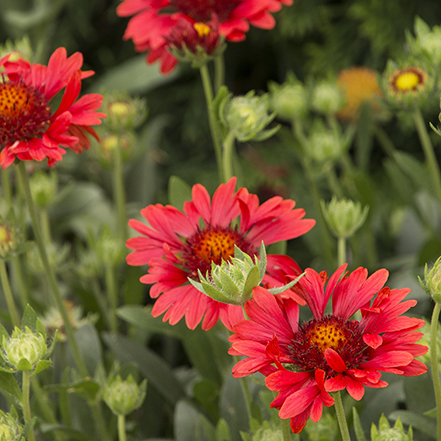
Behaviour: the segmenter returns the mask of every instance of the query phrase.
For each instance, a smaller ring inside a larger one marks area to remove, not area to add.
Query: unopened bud
[[[17,419],[12,416],[11,414],[0,411],[0,441],[24,441],[25,438],[21,435],[23,430],[22,426],[18,423]]]
[[[40,207],[45,208],[51,205],[53,202],[57,193],[58,185],[57,175],[54,173],[46,173],[39,171],[31,176],[30,181],[30,186],[34,202]]]
[[[119,415],[125,415],[130,413],[140,407],[145,397],[147,384],[147,380],[143,380],[139,386],[131,375],[129,375],[126,380],[122,380],[120,374],[115,377],[110,377],[104,386],[103,397],[104,400],[114,414]]]
[[[419,282],[426,294],[430,296],[436,303],[441,303],[441,257],[439,257],[429,271],[427,264],[425,265],[424,276],[424,280],[418,277]]]
[[[371,441],[413,441],[413,434],[412,429],[410,426],[408,433],[405,433],[403,425],[400,419],[396,420],[394,427],[390,427],[390,425],[387,419],[383,414],[380,419],[379,423],[378,428],[372,423],[371,430]]]
[[[298,82],[293,83],[288,81],[287,83],[280,85],[273,83],[269,84],[270,96],[270,103],[271,109],[275,111],[277,115],[277,117],[283,120],[291,122],[296,119],[303,118],[308,114],[308,102],[306,90],[302,83]]]
[[[312,108],[318,112],[327,115],[334,114],[338,112],[343,106],[345,102],[344,95],[341,90],[337,85],[336,82],[324,82],[317,84],[313,91],[312,98]]]

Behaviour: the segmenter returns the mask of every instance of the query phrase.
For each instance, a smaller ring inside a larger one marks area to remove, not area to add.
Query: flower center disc
[[[0,82],[0,145],[7,145],[12,144],[17,141],[28,140],[33,137],[41,136],[44,132],[45,128],[49,125],[51,113],[47,101],[43,95],[31,87],[21,83],[9,82]]]
[[[181,12],[199,22],[209,21],[212,17],[212,13],[217,14],[220,22],[228,20],[231,12],[240,2],[239,0],[171,0],[171,5],[172,5]]]
[[[292,342],[288,349],[293,362],[291,367],[295,370],[300,369],[300,370],[311,371],[317,369],[321,369],[328,373],[331,371],[325,359],[324,354],[327,349],[333,349],[340,355],[348,369],[355,367],[367,358],[369,348],[363,341],[363,332],[358,322],[330,315],[324,317],[320,320],[312,320],[303,324],[294,335]]]
[[[184,265],[190,272],[193,278],[198,279],[198,269],[205,276],[207,272],[211,272],[211,266],[212,262],[218,265],[222,264],[222,260],[228,261],[234,255],[235,245],[241,249],[245,253],[251,255],[255,255],[255,249],[249,244],[247,240],[234,229],[230,228],[213,227],[209,226],[204,230],[199,231],[187,240],[184,252],[182,257]]]
[[[412,90],[416,88],[416,87],[420,82],[420,77],[414,72],[405,72],[400,75],[396,80],[396,87],[401,90],[405,91],[406,90]]]

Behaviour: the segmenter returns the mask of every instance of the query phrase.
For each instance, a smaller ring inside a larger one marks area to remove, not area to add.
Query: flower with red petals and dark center
[[[296,286],[296,290],[306,302],[314,318],[299,326],[299,306],[290,298],[275,296],[262,287],[253,288],[253,298],[244,305],[249,320],[240,321],[232,329],[230,355],[246,356],[233,367],[233,376],[242,377],[258,371],[265,375],[267,388],[279,393],[270,406],[280,409],[279,417],[290,418],[292,430],[297,434],[303,429],[309,417],[315,422],[321,418],[323,406],[333,406],[334,400],[328,393],[346,389],[354,399],[359,400],[364,396],[364,387],[379,388],[387,386],[386,382],[381,380],[381,371],[407,376],[424,374],[428,368],[415,358],[426,353],[428,348],[415,343],[422,337],[422,332],[414,332],[425,324],[423,320],[400,315],[416,304],[415,300],[402,301],[411,290],[382,288],[388,277],[387,270],[379,270],[367,278],[367,269],[359,268],[350,274],[345,274],[346,265],[342,265],[328,280],[327,275],[308,268]],[[328,302],[332,300],[332,314],[324,314]],[[362,315],[360,321],[350,319],[357,312]]]
[[[229,41],[241,41],[245,39],[245,33],[249,31],[250,24],[263,29],[272,29],[275,25],[275,20],[271,13],[281,10],[282,4],[291,5],[293,0],[123,0],[117,9],[117,14],[122,17],[133,16],[130,20],[123,39],[132,39],[135,45],[135,49],[140,52],[147,51],[147,62],[152,63],[159,59],[161,60],[161,73],[169,73],[175,66],[178,59],[167,50],[170,45],[175,28],[180,20],[184,20],[192,24],[197,23],[206,24],[215,15],[219,22],[219,34]]]
[[[9,61],[9,55],[0,59],[1,78],[0,85],[0,146],[1,150],[0,161],[2,168],[8,167],[15,159],[41,161],[47,157],[50,166],[61,160],[65,150],[61,147],[67,147],[78,153],[90,146],[86,133],[98,137],[91,126],[102,123],[99,119],[107,115],[95,111],[101,106],[102,96],[97,94],[88,94],[78,99],[81,87],[81,80],[93,74],[93,71],[81,72],[82,54],[76,53],[68,58],[64,48],[59,48],[52,55],[47,66],[32,64],[24,60]],[[51,99],[64,89],[58,109],[53,111],[50,106]]]
[[[185,203],[183,212],[171,206],[153,205],[146,207],[141,213],[148,223],[148,226],[138,220],[130,220],[129,225],[143,236],[128,239],[127,246],[135,251],[127,256],[127,262],[131,265],[149,265],[148,273],[141,278],[141,282],[152,285],[150,289],[150,296],[157,299],[151,312],[155,317],[165,312],[164,319],[175,325],[184,315],[188,326],[193,330],[202,320],[202,328],[206,330],[214,326],[220,317],[223,323],[230,329],[234,323],[243,318],[241,307],[218,302],[200,292],[188,282],[188,277],[198,281],[198,269],[204,276],[210,272],[212,263],[218,264],[233,257],[236,245],[245,253],[252,256],[257,254],[262,242],[266,245],[280,241],[295,238],[307,232],[315,224],[315,220],[303,219],[304,209],[294,209],[295,202],[276,196],[260,205],[257,196],[249,193],[244,187],[234,192],[236,179],[232,178],[229,182],[220,186],[211,198],[203,185],[195,185],[192,190],[192,200]],[[284,277],[281,273],[285,268],[289,277],[299,274],[300,269],[294,261],[286,256],[267,255],[268,267],[273,276],[265,276],[264,283],[280,286],[284,284]],[[302,301],[297,295],[288,293],[287,296]]]

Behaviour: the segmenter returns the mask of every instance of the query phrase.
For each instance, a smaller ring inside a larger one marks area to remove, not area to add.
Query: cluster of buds
[[[321,200],[323,214],[329,228],[334,235],[339,238],[345,239],[353,236],[358,229],[363,225],[368,215],[369,207],[365,206],[363,209],[360,203],[356,203],[350,200],[344,198],[339,200],[334,196],[328,204]]]
[[[279,130],[280,126],[278,125],[270,129],[265,129],[273,120],[276,116],[275,112],[268,114],[269,104],[269,98],[267,94],[260,96],[255,96],[255,92],[251,91],[244,96],[233,97],[223,86],[220,90],[216,99],[218,107],[219,118],[225,130],[240,142],[245,142],[251,140],[262,141],[272,136]]]
[[[225,49],[224,39],[219,33],[219,21],[217,16],[213,15],[212,19],[207,22],[191,22],[183,18],[178,20],[176,25],[172,27],[170,33],[167,38],[169,45],[168,49],[172,55],[182,61],[191,63],[192,67],[197,68],[205,64],[211,59],[223,52]]]
[[[290,75],[282,85],[272,82],[269,83],[270,99],[270,107],[277,115],[279,119],[291,122],[297,119],[303,119],[308,113],[308,103],[309,101],[308,94],[303,84],[292,75]]]
[[[107,405],[115,415],[126,415],[139,408],[143,402],[146,394],[147,380],[144,380],[138,385],[131,374],[124,380],[118,375],[111,374],[105,383],[103,390],[103,399]]]
[[[222,264],[218,265],[212,262],[211,271],[204,276],[198,269],[199,283],[189,278],[190,283],[201,292],[207,295],[218,302],[236,305],[243,305],[248,300],[252,298],[252,292],[253,288],[260,285],[266,272],[267,260],[264,244],[262,243],[258,256],[254,255],[254,259],[235,245],[235,254],[228,261],[222,260]],[[304,274],[284,286],[268,289],[273,294],[277,294],[285,291],[293,287]]]
[[[425,265],[424,276],[424,281],[419,276],[418,279],[421,286],[426,293],[428,295],[437,303],[441,303],[441,257],[439,257],[429,271],[427,264]]]
[[[54,338],[50,347],[48,348],[46,342],[47,337],[45,329],[40,320],[36,318],[35,325],[32,329],[26,325],[22,325],[22,329],[15,327],[10,337],[5,329],[1,325],[0,332],[2,335],[0,356],[4,362],[4,366],[0,368],[0,370],[7,372],[28,371],[32,371],[35,375],[53,364],[48,359],[53,350],[56,338]],[[27,310],[31,310],[28,305]]]

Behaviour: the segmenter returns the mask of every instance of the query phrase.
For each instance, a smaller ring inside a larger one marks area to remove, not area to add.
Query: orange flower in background
[[[149,64],[161,59],[161,73],[169,73],[175,66],[178,60],[167,51],[173,30],[179,20],[183,19],[191,23],[206,23],[215,15],[219,21],[219,34],[224,36],[229,41],[240,41],[245,39],[245,34],[249,29],[250,24],[263,29],[272,29],[275,25],[275,18],[270,14],[281,9],[282,4],[291,5],[293,0],[123,0],[117,9],[117,14],[122,17],[133,16],[130,20],[123,38],[127,40],[132,39],[135,45],[135,49],[140,52],[147,51],[147,60]]]
[[[47,157],[49,167],[62,159],[62,155],[66,152],[62,147],[67,147],[77,153],[90,147],[90,142],[85,133],[87,133],[99,139],[91,126],[100,124],[105,114],[96,112],[102,101],[102,96],[98,94],[88,94],[78,99],[83,79],[93,75],[93,71],[81,71],[83,56],[78,52],[68,58],[65,48],[59,48],[51,55],[48,65],[32,64],[24,60],[9,61],[10,55],[0,58],[0,125],[2,129],[0,133],[0,163],[3,168],[8,167],[15,159],[43,161]],[[55,110],[51,108],[51,100],[64,89],[59,107]]]
[[[377,80],[377,76],[375,71],[369,68],[363,67],[352,67],[354,68],[345,69],[341,71],[338,77],[338,85],[343,91],[345,95],[346,104],[338,113],[338,117],[344,120],[354,121],[358,119],[361,106],[368,101],[374,110],[380,110],[380,105],[377,99],[382,96],[380,86]]]

